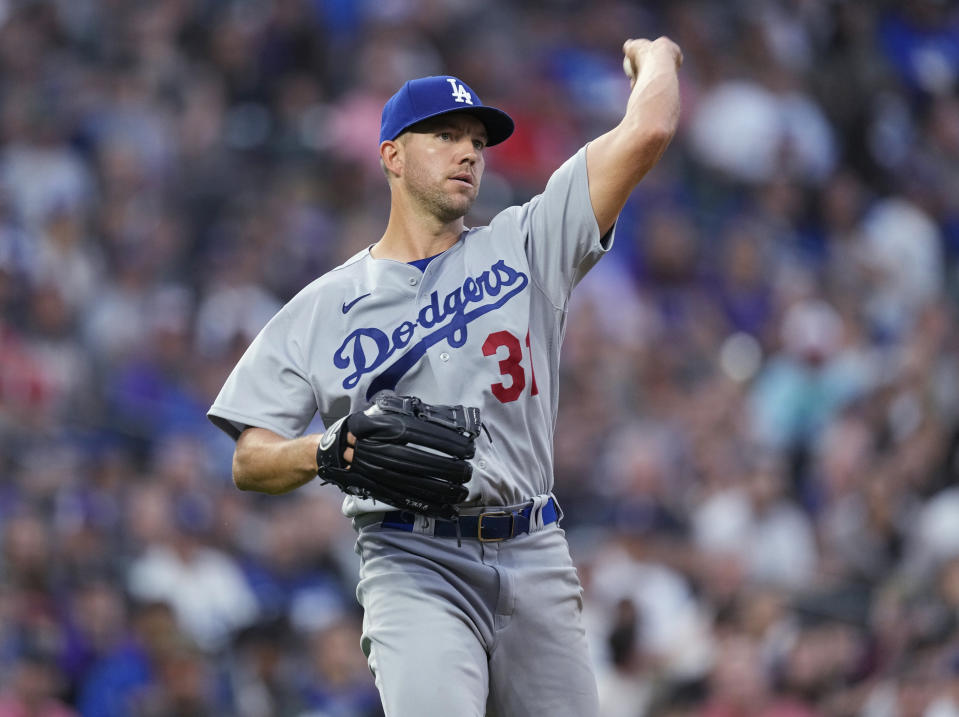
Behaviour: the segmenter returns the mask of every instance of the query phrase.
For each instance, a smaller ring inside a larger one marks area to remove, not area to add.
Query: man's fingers
[[[629,79],[631,88],[635,86],[642,60],[642,56],[650,44],[649,40],[641,39],[629,39],[624,42],[623,47],[624,56],[623,63],[624,72]]]
[[[641,55],[653,44],[650,40],[641,38],[639,39],[630,39],[624,42],[623,49],[624,54],[632,59],[634,63],[638,65]]]
[[[681,67],[683,62],[683,54],[681,49],[677,44],[667,37],[664,36],[659,38],[655,41],[657,44],[664,45],[673,56],[677,69]]]
[[[351,463],[353,458],[354,453],[354,449],[351,447],[349,447],[344,450],[344,454],[343,454],[345,462]]]
[[[629,39],[624,42],[623,47],[624,54],[629,54],[634,51],[638,53],[645,48],[652,44],[650,40],[643,38],[637,39]]]
[[[355,446],[356,442],[356,438],[355,435],[350,432],[348,432],[347,437],[347,444],[350,446]]]
[[[635,80],[643,63],[646,54],[653,51],[666,51],[672,55],[678,69],[683,63],[683,56],[679,46],[666,36],[661,36],[652,41],[645,39],[628,39],[623,43],[624,63],[624,70],[631,80]]]

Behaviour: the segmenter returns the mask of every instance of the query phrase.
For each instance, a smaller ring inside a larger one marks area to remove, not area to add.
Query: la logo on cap
[[[461,103],[473,104],[472,96],[470,92],[466,89],[464,85],[458,82],[456,78],[451,77],[446,79],[450,84],[452,88],[452,96],[455,101]]]

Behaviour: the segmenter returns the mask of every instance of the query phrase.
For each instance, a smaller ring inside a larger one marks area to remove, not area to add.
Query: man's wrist
[[[311,469],[314,474],[319,471],[319,447],[324,435],[323,432],[309,435],[310,443],[309,441],[310,450],[309,452],[312,464]]]

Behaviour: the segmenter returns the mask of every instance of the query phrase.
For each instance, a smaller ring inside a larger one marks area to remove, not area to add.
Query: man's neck
[[[444,224],[434,217],[416,217],[409,214],[391,211],[390,220],[382,238],[371,249],[372,256],[377,259],[390,259],[398,261],[407,262],[434,256],[452,247],[458,240],[464,229],[464,219],[460,218]]]

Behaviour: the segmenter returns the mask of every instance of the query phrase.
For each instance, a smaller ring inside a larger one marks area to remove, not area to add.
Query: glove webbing
[[[374,397],[374,402],[381,410],[413,416],[426,421],[461,433],[475,439],[479,434],[481,428],[485,429],[480,420],[480,413],[478,408],[472,407],[424,404],[419,398],[411,396],[402,396],[385,392]]]

